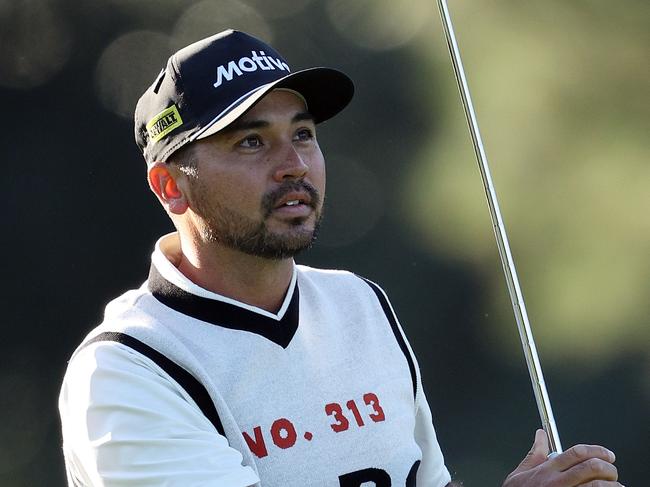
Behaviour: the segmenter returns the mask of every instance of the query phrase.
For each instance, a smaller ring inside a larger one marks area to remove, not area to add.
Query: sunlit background
[[[538,419],[480,181],[434,1],[354,0],[0,0],[0,99],[2,103],[2,150],[5,193],[3,315],[0,445],[0,486],[64,486],[56,397],[66,361],[75,346],[100,319],[106,301],[146,278],[152,244],[172,227],[145,186],[145,165],[133,142],[132,113],[136,101],[175,49],[228,27],[241,29],[267,40],[285,55],[293,69],[315,65],[337,66],[354,78],[358,93],[347,111],[318,130],[328,164],[328,197],[325,224],[317,246],[297,260],[310,265],[351,269],[384,285],[417,353],[441,445],[453,475],[470,486],[498,485],[528,451]],[[650,9],[646,1],[550,0],[543,2],[449,0],[451,12],[561,436],[565,447],[578,442],[603,443],[617,452],[621,482],[629,486],[647,485],[650,427],[650,170],[649,117]]]

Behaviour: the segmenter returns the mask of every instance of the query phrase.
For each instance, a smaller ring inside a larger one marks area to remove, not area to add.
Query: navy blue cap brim
[[[307,110],[314,118],[316,124],[330,119],[346,107],[352,99],[354,92],[354,85],[351,79],[343,73],[335,69],[322,67],[316,67],[295,72],[273,82],[259,87],[244,95],[220,113],[215,114],[213,119],[191,136],[190,141],[207,137],[216,133],[225,128],[249,110],[261,99],[272,90],[282,88],[294,91],[301,95],[306,102]]]

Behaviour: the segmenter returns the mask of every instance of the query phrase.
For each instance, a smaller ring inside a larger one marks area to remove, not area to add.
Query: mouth
[[[296,181],[286,182],[281,186],[265,195],[262,205],[265,211],[267,217],[273,214],[279,217],[296,218],[307,218],[318,209],[320,198],[317,190],[308,182],[304,181]]]
[[[294,218],[308,217],[314,210],[312,206],[312,201],[308,194],[298,194],[292,193],[286,195],[279,200],[273,209],[273,213],[279,216],[284,216]]]
[[[296,193],[292,192],[282,197],[274,207],[275,210],[287,207],[291,208],[293,207],[304,206],[311,207],[312,198],[306,193]]]

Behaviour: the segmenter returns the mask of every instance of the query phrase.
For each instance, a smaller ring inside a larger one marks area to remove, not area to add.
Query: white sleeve
[[[424,393],[420,383],[417,397],[416,412],[415,440],[422,451],[422,461],[418,470],[417,477],[417,485],[425,487],[444,487],[452,480],[449,472],[444,463],[444,459],[437,439],[432,420],[432,415]]]
[[[88,346],[75,355],[66,372],[59,399],[59,407],[62,424],[64,454],[68,479],[71,485],[90,487],[148,487],[153,486],[180,487],[196,486],[217,487],[245,487],[258,483],[259,479],[251,467],[242,466],[242,454],[228,445],[227,439],[219,433],[180,386],[149,359],[121,344],[100,342]]]

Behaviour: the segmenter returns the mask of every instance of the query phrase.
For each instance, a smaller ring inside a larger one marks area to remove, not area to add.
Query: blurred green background
[[[297,260],[311,265],[350,269],[384,285],[417,353],[440,441],[451,471],[468,486],[497,486],[527,452],[539,421],[496,249],[488,213],[434,1],[350,0],[0,0],[0,99],[3,112],[1,142],[6,207],[1,243],[4,257],[2,367],[1,371],[0,486],[64,486],[56,397],[66,361],[77,343],[101,318],[105,302],[145,279],[153,243],[172,227],[145,186],[145,165],[133,142],[131,115],[136,100],[175,49],[230,26],[267,39],[287,57],[293,69],[319,64],[342,68],[357,82],[356,99],[342,115],[320,127],[319,137],[328,162],[327,220],[317,246]],[[629,487],[647,485],[650,430],[650,170],[648,77],[650,6],[646,0],[548,0],[543,2],[451,0],[450,7],[559,428],[565,446],[580,442],[604,444],[617,452],[621,482]]]

